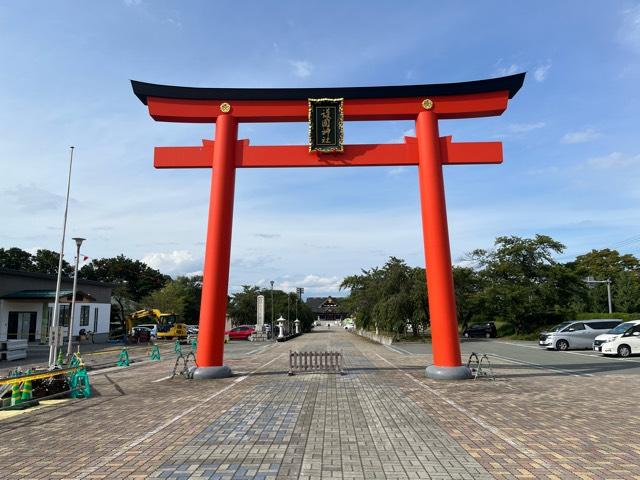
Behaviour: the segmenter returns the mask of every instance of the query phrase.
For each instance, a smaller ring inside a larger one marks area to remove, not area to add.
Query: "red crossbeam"
[[[471,95],[455,95],[430,98],[434,103],[433,110],[440,119],[470,118],[500,115],[507,107],[509,92],[505,90]],[[376,99],[345,99],[344,104],[344,119],[361,121],[370,120],[414,120],[423,109],[421,98],[378,98]],[[230,101],[232,115],[240,122],[306,122],[308,118],[308,102],[304,100],[281,100],[239,101]],[[192,100],[149,97],[147,102],[150,115],[157,121],[196,123],[214,123],[221,113],[220,106],[222,102],[215,100]]]
[[[345,145],[344,152],[339,154],[326,154],[315,152],[309,152],[307,146],[250,146],[248,140],[239,140],[236,145],[236,168],[308,167],[341,166],[406,166],[419,164],[416,137],[405,137],[405,144],[375,144]],[[464,142],[454,143],[451,136],[439,138],[443,165],[468,164],[494,164],[502,162],[502,142]],[[214,141],[204,140],[202,147],[156,147],[154,162],[155,168],[210,168],[212,164]]]

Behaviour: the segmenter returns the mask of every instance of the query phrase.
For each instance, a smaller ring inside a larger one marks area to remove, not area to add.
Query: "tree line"
[[[200,306],[202,290],[202,276],[179,276],[175,279],[156,270],[141,261],[120,255],[111,258],[93,259],[78,270],[78,278],[99,281],[112,284],[112,318],[124,328],[123,318],[131,312],[144,308],[156,308],[162,311],[175,313],[187,324],[197,324],[199,320]],[[297,298],[295,293],[289,293],[279,290],[273,290],[273,308],[271,300],[271,290],[265,289],[255,286],[243,286],[243,290],[230,296],[227,311],[236,324],[255,324],[257,317],[257,297],[260,293],[265,296],[265,323],[270,323],[272,316],[276,319],[281,315],[285,317],[289,316],[292,322],[295,318],[296,299],[298,302],[298,316],[304,331],[309,331],[313,320],[311,311],[308,306]],[[42,249],[33,254],[16,247],[7,249],[0,248],[0,268],[53,275],[57,275],[59,254],[50,250]],[[73,276],[74,267],[63,259],[62,272],[64,277]]]
[[[604,315],[608,310],[607,290],[605,284],[589,285],[584,279],[611,280],[612,301],[616,316],[640,313],[640,261],[633,255],[610,249],[593,250],[566,264],[555,260],[567,247],[547,235],[537,235],[531,239],[514,236],[497,237],[492,249],[477,249],[467,254],[463,266],[454,266],[452,271],[456,295],[457,319],[461,326],[476,322],[495,321],[506,326],[508,333],[528,333],[547,325],[574,318],[578,315]],[[344,278],[340,288],[350,291],[344,302],[360,328],[379,329],[390,332],[404,332],[408,323],[415,334],[429,325],[428,300],[424,268],[408,266],[402,259],[392,257],[381,267],[375,267]],[[111,258],[93,259],[78,271],[81,278],[113,284],[113,311],[123,319],[126,314],[141,308],[154,308],[178,314],[187,324],[198,324],[202,284],[202,278],[198,276],[172,278],[138,260],[119,255]],[[295,294],[274,289],[272,306],[270,289],[246,285],[229,297],[228,313],[237,324],[254,324],[256,320],[256,299],[259,294],[265,295],[265,324],[280,316],[295,319],[295,304],[304,330],[311,329],[313,315],[307,304],[297,299]],[[55,275],[58,267],[58,253],[42,249],[33,254],[18,248],[0,249],[0,268],[4,268]],[[63,275],[73,275],[73,267],[64,260]]]
[[[640,262],[635,256],[608,249],[594,250],[564,264],[554,259],[566,249],[563,244],[545,235],[537,235],[533,238],[523,238],[516,236],[503,236],[496,238],[492,249],[477,249],[467,255],[464,263],[469,266],[454,266],[452,271],[455,288],[458,323],[462,326],[476,322],[495,321],[505,326],[508,333],[522,334],[535,331],[543,326],[590,314],[606,316],[608,305],[606,284],[595,285],[585,282],[586,278],[611,281],[612,301],[616,315],[640,313]],[[410,323],[414,333],[428,326],[428,301],[425,285],[425,269],[418,267],[410,267],[401,259],[391,257],[383,267],[376,267],[345,278],[340,288],[351,290],[346,302],[356,318],[356,326],[367,329],[378,328],[389,332],[402,333]]]

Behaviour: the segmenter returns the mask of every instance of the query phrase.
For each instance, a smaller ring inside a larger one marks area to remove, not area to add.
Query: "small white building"
[[[53,313],[55,298],[56,276],[4,269],[0,269],[0,341],[10,339],[26,339],[31,342],[47,343],[50,323]],[[100,282],[78,279],[74,317],[73,336],[78,336],[81,331],[94,333],[94,341],[108,341],[111,306],[111,285]],[[68,334],[72,295],[72,279],[64,278],[62,282],[59,300],[59,317],[65,339]]]

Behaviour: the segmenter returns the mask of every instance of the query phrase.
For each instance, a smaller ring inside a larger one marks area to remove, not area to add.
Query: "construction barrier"
[[[198,339],[194,338],[191,343],[191,350],[195,353],[197,349],[197,340]]]
[[[174,351],[178,356],[181,355],[182,355],[182,350],[181,345],[179,340],[176,340],[174,346]]]
[[[85,368],[80,368],[71,376],[70,380],[71,398],[87,398],[90,396],[91,392],[89,377]]]
[[[129,356],[128,351],[126,347],[123,347],[123,348],[120,354],[117,362],[117,366],[127,366],[127,368],[130,364]]]
[[[64,356],[62,352],[62,349],[59,349],[58,354],[56,360],[56,365],[64,365]]]
[[[150,360],[155,361],[159,361],[161,360],[160,351],[158,345],[154,344],[151,349],[150,354]]]
[[[11,406],[13,406],[18,405],[21,401],[21,387],[20,389],[21,384],[17,383],[16,383],[11,386],[12,390],[11,397]]]

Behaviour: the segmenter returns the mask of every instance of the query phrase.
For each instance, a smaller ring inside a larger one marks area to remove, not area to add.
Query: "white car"
[[[608,332],[597,336],[594,340],[593,345],[593,350],[600,352],[602,351],[602,345],[607,342],[614,340],[618,338],[623,334],[630,328],[636,325],[640,324],[640,320],[634,320],[622,323],[621,323],[614,328]]]
[[[605,355],[618,355],[621,357],[627,357],[633,354],[640,353],[640,324],[636,324],[628,329],[623,334],[616,338],[603,344],[602,345],[602,353]]]

